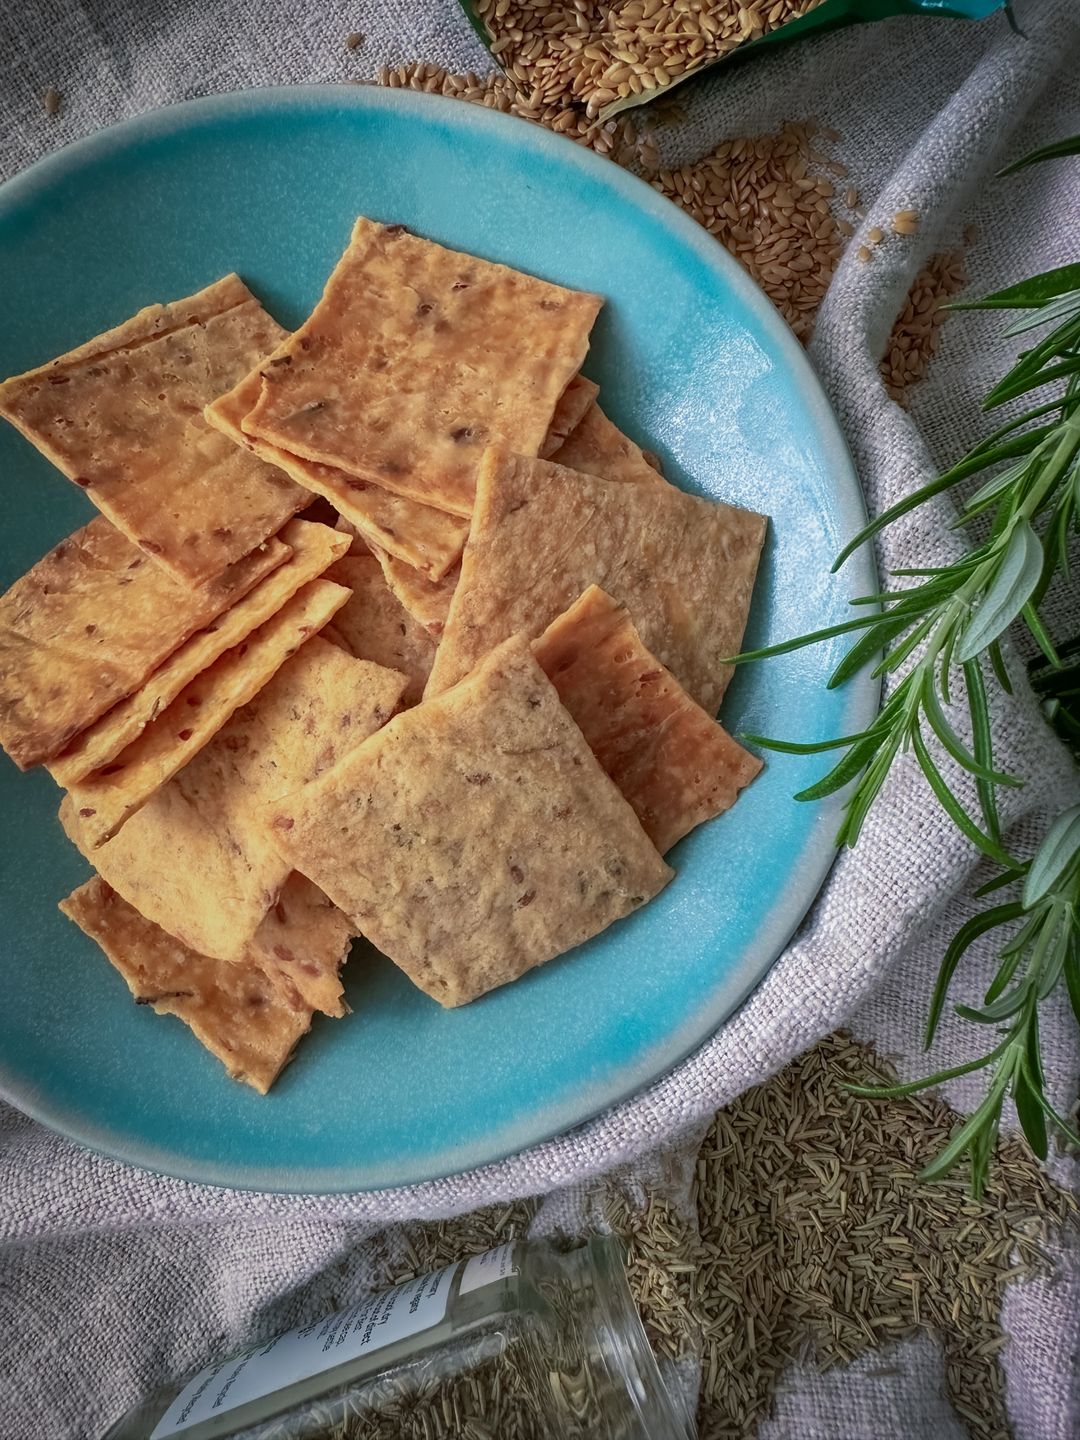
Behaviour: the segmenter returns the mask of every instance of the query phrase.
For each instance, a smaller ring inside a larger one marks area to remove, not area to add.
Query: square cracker
[[[57,545],[0,597],[0,742],[21,769],[58,755],[76,735],[133,690],[193,633],[212,622],[287,558],[289,547],[274,539],[238,561],[214,581],[188,588],[153,564],[107,521],[98,517]]]
[[[277,327],[240,280],[232,274],[187,299],[146,308],[125,323],[46,365],[0,384],[0,412],[64,473],[85,489],[90,499],[121,531],[169,571],[190,583],[212,578],[273,533],[307,502],[307,493],[280,472],[232,444],[205,423],[204,406],[247,374],[275,344]]]
[[[585,376],[579,374],[570,381],[557,403],[544,440],[539,451],[540,458],[551,458],[581,422],[596,399],[600,388]]]
[[[324,525],[293,519],[279,537],[293,550],[290,559],[207,627],[193,635],[162,664],[139,689],[118,704],[77,737],[73,746],[47,765],[55,781],[66,789],[112,760],[193,680],[229,649],[238,644],[272,616],[305,584],[318,576],[346,551],[348,538]]]
[[[395,493],[333,467],[292,455],[278,447],[243,433],[242,422],[257,401],[262,385],[262,372],[255,371],[225,395],[206,407],[206,420],[238,444],[244,445],[268,463],[276,466],[308,490],[327,499],[366,540],[379,545],[436,580],[458,562],[468,531],[468,520]]]
[[[761,761],[745,750],[685,692],[673,676],[642,643],[625,607],[617,603],[594,585],[534,643],[533,651],[602,767],[629,802],[661,855],[694,827],[732,807],[742,788],[761,770]]]
[[[577,425],[550,455],[553,462],[568,468],[614,481],[659,483],[662,479],[658,464],[647,458],[646,453],[610,421],[594,400]]]
[[[437,584],[412,567],[376,547],[374,553],[380,564],[387,584],[404,609],[436,640],[440,637],[445,626],[451,600],[460,577],[460,566],[455,566]]]
[[[61,820],[70,838],[120,894],[143,914],[201,954],[238,962],[270,907],[275,904],[291,869],[271,843],[263,812],[265,807],[311,780],[383,724],[393,712],[405,683],[402,676],[350,657],[318,636],[304,644],[247,705],[237,711],[203,749],[146,803],[108,843],[94,849],[92,832],[72,795],[61,805]]]
[[[435,643],[428,631],[402,605],[388,585],[379,562],[373,555],[346,557],[336,562],[328,573],[329,579],[349,588],[353,594],[333,619],[328,634],[342,644],[349,654],[398,672],[408,680],[402,700],[407,707],[421,700],[435,653]]]
[[[325,580],[315,580],[302,587],[269,621],[195,677],[116,759],[69,789],[71,805],[83,821],[82,834],[88,849],[96,849],[114,836],[124,823],[211,740],[232,714],[254,697],[286,660],[348,600],[350,592]]]
[[[405,971],[416,984],[447,1007],[466,1003],[587,940],[655,895],[672,876],[611,781],[606,777],[522,638],[511,639],[453,691],[399,716],[318,780],[272,808],[273,835],[289,862],[319,885],[365,935]]]
[[[436,695],[466,675],[481,658],[510,634],[536,636],[593,582],[626,605],[643,641],[707,712],[714,715],[732,671],[721,661],[739,650],[767,521],[759,515],[718,502],[695,498],[666,483],[632,484],[608,481],[493,448],[486,453],[479,472],[476,509],[458,583],[425,694]]]
[[[601,300],[413,236],[402,225],[383,225],[361,218],[310,319],[264,364],[261,397],[243,423],[245,431],[290,453],[334,467],[430,505],[466,516],[471,512],[477,462],[485,446],[502,440],[522,454],[537,455],[563,391],[581,366]]]
[[[137,1004],[151,1004],[157,1014],[171,1014],[185,1022],[204,1046],[223,1063],[230,1076],[265,1094],[290,1058],[299,1039],[311,1028],[312,1008],[290,1000],[276,982],[256,965],[233,965],[201,956],[139,914],[97,875],[59,903],[61,911],[98,944],[123,977]]]
[[[260,924],[244,958],[255,961],[299,1008],[301,1004],[337,1019],[347,1013],[339,969],[348,957],[354,932],[350,920],[312,883],[297,872],[290,873],[277,899]]]

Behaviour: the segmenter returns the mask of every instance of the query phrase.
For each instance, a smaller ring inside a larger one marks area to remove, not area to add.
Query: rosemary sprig
[[[853,846],[898,754],[913,752],[936,798],[953,822],[1001,871],[979,894],[1022,881],[1022,897],[987,909],[962,927],[944,956],[924,1037],[930,1047],[957,967],[975,938],[1009,926],[982,1009],[958,1004],[957,1012],[974,1023],[1003,1027],[998,1045],[969,1062],[901,1086],[862,1088],[861,1095],[896,1098],[987,1067],[992,1076],[986,1097],[923,1176],[939,1178],[967,1155],[976,1194],[985,1183],[1006,1096],[1011,1096],[1028,1141],[1041,1159],[1047,1154],[1047,1121],[1079,1145],[1080,1141],[1046,1098],[1039,1039],[1039,1004],[1063,982],[1080,1025],[1080,806],[1059,817],[1033,861],[1019,862],[1005,850],[997,807],[997,789],[1021,783],[994,765],[987,686],[1012,689],[1000,642],[1016,622],[1026,627],[1042,655],[1032,682],[1049,703],[1051,718],[1074,743],[1080,732],[1076,702],[1080,684],[1080,642],[1058,651],[1039,610],[1055,577],[1069,577],[1069,537],[1080,530],[1080,262],[1037,275],[979,300],[953,303],[951,309],[997,309],[1023,312],[1004,333],[1008,337],[1043,330],[983,402],[988,412],[1040,391],[1044,398],[1005,421],[953,466],[870,522],[837,557],[834,571],[860,546],[905,514],[979,476],[983,483],[960,504],[954,527],[977,526],[982,539],[951,565],[893,571],[906,588],[858,598],[853,618],[795,639],[735,657],[737,663],[779,655],[847,633],[857,636],[827,682],[831,689],[867,667],[894,680],[875,722],[859,733],[810,744],[751,735],[745,738],[768,749],[799,754],[844,751],[830,772],[795,798],[815,801],[848,787],[837,843]],[[973,813],[950,784],[934,752],[943,752],[972,777],[977,803]],[[1002,171],[1080,153],[1080,137],[1048,146]],[[970,742],[961,737],[946,716],[954,694],[963,694],[970,720]]]
[[[1074,1015],[1080,1025],[1080,805],[1058,817],[1033,860],[1003,873],[980,891],[1023,880],[1022,898],[984,910],[961,928],[945,952],[926,1025],[925,1047],[933,1042],[954,973],[968,948],[980,935],[1007,927],[1016,927],[999,952],[1000,966],[985,994],[982,1009],[958,1003],[955,1008],[959,1015],[977,1024],[1004,1028],[1001,1040],[991,1050],[966,1063],[898,1086],[852,1086],[854,1094],[877,1099],[899,1098],[989,1066],[994,1073],[985,1098],[921,1176],[928,1181],[944,1176],[965,1154],[970,1159],[972,1191],[979,1197],[985,1186],[1006,1095],[1012,1097],[1023,1130],[1035,1154],[1044,1160],[1048,1152],[1047,1121],[1078,1146],[1080,1138],[1047,1099],[1040,1053],[1039,1004],[1064,980]]]

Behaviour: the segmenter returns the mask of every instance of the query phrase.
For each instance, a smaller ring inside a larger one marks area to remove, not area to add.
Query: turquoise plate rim
[[[753,953],[743,952],[737,972],[715,987],[706,1004],[664,1042],[650,1047],[611,1082],[596,1084],[573,1099],[545,1106],[533,1127],[512,1124],[477,1141],[379,1170],[354,1162],[297,1171],[224,1161],[192,1160],[166,1145],[115,1136],[108,1126],[88,1120],[69,1104],[28,1084],[0,1056],[0,1095],[28,1116],[101,1155],[193,1183],[282,1194],[362,1193],[433,1181],[501,1161],[580,1126],[646,1090],[707,1042],[762,981],[811,907],[836,858],[834,838],[844,793],[819,803],[801,852],[789,871],[786,885],[757,931]],[[512,126],[517,145],[576,166],[671,233],[738,296],[780,356],[814,423],[817,441],[827,457],[838,528],[849,537],[864,526],[867,518],[861,485],[837,419],[801,344],[757,285],[712,236],[646,182],[578,144],[524,120],[443,97],[396,89],[330,83],[257,88],[180,101],[118,122],[47,155],[0,186],[0,216],[89,163],[97,163],[133,145],[183,129],[189,120],[202,125],[263,107],[341,105],[418,113],[435,110],[444,126],[503,133]],[[844,721],[849,732],[864,729],[877,712],[881,684],[863,673],[847,683]],[[878,590],[872,547],[865,546],[849,560],[842,571],[848,598]]]

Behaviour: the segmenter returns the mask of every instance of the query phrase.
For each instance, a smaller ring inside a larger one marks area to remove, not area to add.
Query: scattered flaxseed
[[[523,92],[536,93],[542,102],[572,95],[584,105],[590,118],[615,101],[649,94],[814,8],[821,0],[701,0],[673,5],[661,0],[622,0],[618,5],[598,5],[589,0],[476,0],[475,8],[490,34],[492,55]]]
[[[893,328],[886,352],[880,363],[880,371],[890,396],[903,405],[908,387],[923,377],[939,345],[940,327],[947,313],[943,308],[945,302],[962,288],[965,279],[962,252],[935,254],[916,278]]]
[[[587,115],[584,107],[568,94],[550,98],[540,87],[524,90],[509,76],[497,71],[480,78],[475,73],[455,74],[433,63],[418,61],[395,67],[383,66],[377,74],[376,84],[445,95],[534,121],[616,159],[629,159],[635,155],[637,132],[632,122],[623,117],[603,123]]]
[[[46,113],[51,117],[55,117],[60,113],[61,105],[61,95],[59,91],[52,87],[48,87],[43,94],[43,106]]]
[[[800,337],[805,339],[843,249],[844,235],[831,211],[836,191],[812,148],[815,126],[792,123],[769,135],[725,141],[702,159],[674,170],[661,170],[652,184],[710,230],[746,268]]]

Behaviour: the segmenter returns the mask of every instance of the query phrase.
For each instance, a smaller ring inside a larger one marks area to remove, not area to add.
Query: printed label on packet
[[[453,1263],[437,1273],[412,1280],[299,1329],[290,1330],[264,1345],[251,1348],[200,1371],[175,1398],[151,1434],[150,1440],[166,1440],[249,1402],[270,1395],[308,1377],[432,1328],[445,1317],[451,1281],[461,1262]]]
[[[465,1265],[459,1288],[459,1294],[463,1295],[509,1276],[515,1275],[519,1272],[513,1261],[514,1242],[509,1242],[472,1258]]]

